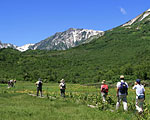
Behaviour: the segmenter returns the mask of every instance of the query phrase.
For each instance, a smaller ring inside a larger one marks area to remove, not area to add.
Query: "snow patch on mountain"
[[[146,11],[150,12],[150,8]]]
[[[35,44],[27,44],[25,45],[24,45],[20,47],[16,47],[16,49],[22,52],[26,51],[27,50],[32,46]]]
[[[150,11],[148,12],[146,12],[140,20],[141,21],[145,18],[150,15]]]
[[[139,15],[133,19],[122,25],[122,27],[131,25],[136,22],[139,22],[143,20],[148,16],[150,15],[150,9],[149,9],[143,13]]]

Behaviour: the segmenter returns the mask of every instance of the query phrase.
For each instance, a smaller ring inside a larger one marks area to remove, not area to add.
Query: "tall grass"
[[[11,88],[9,89],[8,90],[7,85],[0,85],[0,120],[79,120],[105,120],[109,119],[120,120],[126,120],[133,119],[131,120],[142,119],[149,119],[149,107],[150,109],[149,100],[149,95],[146,96],[145,112],[142,116],[138,115],[136,111],[135,110],[135,91],[131,90],[129,90],[128,101],[129,112],[124,112],[122,107],[120,107],[119,111],[115,111],[116,98],[115,94],[116,92],[114,88],[110,89],[108,97],[108,103],[102,103],[99,91],[101,91],[99,89],[95,87],[76,85],[71,84],[67,84],[66,94],[66,98],[64,98],[60,97],[60,93],[58,85],[53,83],[44,84],[43,89],[44,94],[45,98],[42,98],[30,96],[27,94],[32,92],[34,95],[36,92],[36,87],[34,83],[26,82],[21,82],[17,83],[15,88]],[[97,105],[97,108],[91,108],[86,105],[88,104]],[[52,96],[56,98],[57,99],[52,99],[47,96]],[[149,92],[149,88],[145,88],[147,89],[145,90]]]

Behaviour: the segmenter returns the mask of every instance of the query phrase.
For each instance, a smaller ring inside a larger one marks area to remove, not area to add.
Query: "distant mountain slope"
[[[150,50],[150,14],[140,21],[137,21],[130,25],[126,26],[120,26],[115,28],[111,30],[106,31],[104,35],[101,37],[94,39],[90,42],[86,44],[82,44],[72,49],[65,50],[59,51],[35,50],[29,50],[22,53],[16,50],[8,49],[0,49],[0,56],[0,70],[1,78],[11,79],[16,78],[20,80],[32,81],[36,81],[39,77],[43,79],[44,82],[54,81],[56,82],[60,81],[60,79],[64,78],[66,82],[81,83],[85,84],[86,83],[99,82],[105,79],[111,83],[115,83],[120,79],[118,79],[121,74],[125,75],[125,80],[134,80],[138,78],[144,80],[150,80],[150,54],[149,56]]]
[[[31,47],[31,48],[35,50],[35,49],[39,49],[44,50],[44,49],[49,50],[65,50],[79,45],[85,42],[86,42],[86,40],[90,38],[99,35],[97,36],[101,36],[105,33],[102,31],[89,30],[85,29],[77,29],[72,28],[68,29],[69,30],[63,32],[59,32],[52,36],[38,43],[37,43]]]
[[[26,51],[27,50],[32,46],[35,44],[27,44],[20,47],[17,46],[9,43],[2,43],[0,40],[0,49],[5,48],[11,48],[16,49],[22,52]]]
[[[133,19],[122,25],[124,28],[124,26],[128,26],[133,24],[137,22],[139,22],[146,18],[146,17],[150,15],[150,9],[149,9],[143,13],[139,15]]]
[[[0,40],[0,49],[5,48],[12,48],[16,49],[17,46],[9,43],[2,43]]]

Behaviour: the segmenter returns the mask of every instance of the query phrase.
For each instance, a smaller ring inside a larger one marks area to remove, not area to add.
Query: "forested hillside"
[[[35,81],[39,76],[46,82],[53,81],[57,82],[63,77],[67,82],[80,83],[98,82],[103,79],[110,80],[114,82],[117,80],[119,75],[122,74],[126,75],[126,79],[133,79],[138,78],[146,80],[150,80],[150,21],[148,17],[147,18],[130,26],[121,27],[121,26],[105,32],[105,35],[99,38],[100,39],[95,39],[89,43],[64,51],[54,51],[34,50],[30,50],[22,53],[16,50],[10,49],[0,49],[0,79],[13,79],[31,81]]]

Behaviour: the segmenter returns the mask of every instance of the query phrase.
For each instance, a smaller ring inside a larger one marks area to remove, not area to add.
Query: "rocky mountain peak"
[[[77,46],[83,43],[88,39],[93,36],[99,35],[99,36],[103,35],[104,32],[102,31],[91,30],[85,29],[81,29],[69,28],[69,29],[63,32],[59,32],[52,36],[51,36],[44,40],[32,46],[32,49],[39,49],[56,50],[65,50],[70,48],[73,47]]]
[[[27,44],[20,47],[10,44],[5,44],[0,42],[0,48],[6,48],[10,47],[18,50],[22,52],[27,51],[25,50],[31,49],[36,50],[34,49],[49,50],[64,50],[77,46],[81,44],[87,43],[93,39],[91,38],[96,36],[99,37],[105,34],[104,33],[103,31],[90,30],[86,29],[81,29],[69,28],[69,29],[63,32],[58,32],[54,34],[54,35],[47,38],[46,39],[39,42],[35,44]]]

